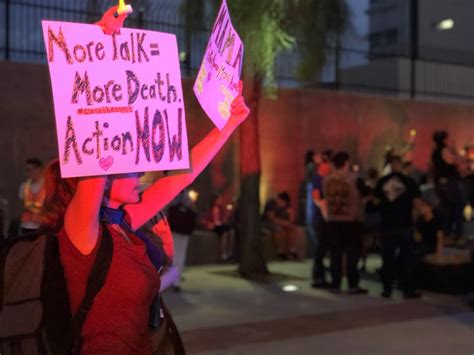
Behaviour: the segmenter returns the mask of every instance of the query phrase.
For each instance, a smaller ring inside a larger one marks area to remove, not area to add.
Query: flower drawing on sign
[[[207,76],[207,72],[205,67],[204,64],[202,64],[197,79],[196,84],[198,93],[201,94],[203,91],[203,83],[205,79]]]
[[[230,114],[230,107],[232,102],[234,98],[231,92],[223,85],[222,84],[219,88],[224,97],[223,101],[219,101],[218,104],[218,110],[222,118],[227,120],[229,118]]]

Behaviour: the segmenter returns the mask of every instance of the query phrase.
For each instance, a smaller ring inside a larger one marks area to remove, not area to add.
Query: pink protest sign
[[[239,93],[239,83],[243,58],[244,46],[239,36],[232,25],[227,5],[225,0],[223,2],[212,30],[210,39],[194,87],[194,92],[199,102],[206,113],[220,130],[224,127],[230,116],[230,106],[233,100]]]
[[[177,43],[175,35],[136,29],[121,29],[121,33],[113,36],[104,34],[99,26],[73,23],[43,21],[42,25],[52,85],[61,171],[63,177],[85,176],[161,170],[184,169],[189,167],[188,145]]]

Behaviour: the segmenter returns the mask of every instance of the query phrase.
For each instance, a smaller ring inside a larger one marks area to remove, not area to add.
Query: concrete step
[[[219,237],[214,232],[206,230],[196,230],[190,238],[187,252],[186,265],[204,265],[221,263],[219,244]],[[307,255],[307,238],[303,227],[297,227],[296,231],[294,235],[297,255],[303,260]],[[266,260],[274,260],[276,256],[276,250],[274,241],[272,235],[267,233],[262,233],[262,238],[264,249],[264,256]]]

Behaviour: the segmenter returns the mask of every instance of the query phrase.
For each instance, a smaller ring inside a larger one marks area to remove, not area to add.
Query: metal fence
[[[390,54],[374,53],[367,50],[356,50],[348,48],[327,48],[327,62],[318,79],[302,82],[297,79],[297,71],[300,54],[297,48],[278,56],[276,63],[276,72],[279,85],[286,87],[321,87],[332,89],[401,96],[443,99],[470,100],[474,98],[474,65],[474,61],[457,62],[449,61],[450,55],[446,53],[447,60],[437,61],[426,58],[415,60],[407,56]],[[41,28],[41,19],[89,23],[99,20],[109,1],[91,0],[0,0],[0,59],[23,62],[45,63],[45,54]],[[173,33],[177,36],[183,76],[193,76],[199,67],[209,36],[209,29],[205,28],[212,24],[212,17],[202,22],[208,25],[201,28],[186,28],[184,18],[177,0],[135,0],[134,5],[135,11],[127,21],[127,26]]]
[[[387,94],[411,98],[457,100],[468,101],[474,99],[474,65],[465,63],[453,62],[427,58],[416,58],[400,55],[377,53],[347,49],[340,49],[339,58],[336,62],[340,63],[339,67],[332,66],[333,75],[329,77],[326,82],[323,77],[322,82],[339,89],[369,93]]]
[[[103,3],[111,3],[107,1],[46,0],[0,0],[0,59],[21,62],[44,63],[46,62],[41,25],[41,20],[53,20],[73,22],[93,23],[99,20],[106,8]],[[193,75],[199,66],[206,47],[209,34],[209,30],[202,28],[187,29],[179,7],[171,3],[158,5],[151,1],[147,2],[143,1],[144,7],[137,6],[135,11],[127,21],[127,26],[172,33],[176,34],[178,41],[178,46],[181,50],[182,68],[185,75]]]

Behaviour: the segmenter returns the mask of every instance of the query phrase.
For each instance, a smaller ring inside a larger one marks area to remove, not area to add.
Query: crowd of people
[[[385,297],[390,297],[395,280],[399,280],[407,297],[418,296],[417,268],[423,256],[431,254],[442,255],[445,244],[463,244],[464,207],[471,203],[474,187],[468,164],[463,164],[453,149],[446,131],[438,131],[433,136],[434,146],[429,171],[423,173],[414,168],[410,151],[402,151],[403,155],[398,155],[391,149],[387,149],[383,169],[370,168],[363,174],[357,165],[352,164],[350,157],[346,152],[334,152],[329,149],[317,154],[309,150],[305,156],[305,176],[303,205],[304,223],[299,223],[289,194],[283,191],[268,200],[262,214],[262,230],[273,237],[277,258],[281,260],[302,260],[296,249],[295,230],[299,224],[304,224],[308,239],[312,245],[314,261],[312,273],[313,287],[327,287],[336,292],[340,289],[342,274],[348,275],[349,293],[356,294],[365,292],[359,285],[359,269],[365,271],[368,250],[376,248],[384,259],[381,274]],[[12,220],[7,235],[12,237],[34,231],[40,226],[40,213],[45,196],[43,163],[39,159],[31,158],[25,162],[26,180],[19,187],[19,197],[24,205],[20,220]],[[238,204],[224,205],[222,197],[215,194],[210,200],[209,209],[201,220],[201,225],[215,234],[218,238],[220,258],[224,262],[236,261],[238,252],[236,226],[238,215]],[[188,190],[182,191],[166,210],[173,234],[176,259],[180,272],[184,267],[189,237],[199,221],[194,203]],[[326,273],[325,257],[330,257],[331,262],[329,283]],[[2,217],[2,229],[6,232],[6,218]],[[180,290],[179,279],[173,286],[176,290]]]
[[[390,299],[394,286],[399,285],[405,298],[417,298],[421,296],[420,270],[425,256],[442,257],[446,245],[462,246],[464,242],[463,231],[465,206],[469,204],[469,193],[472,189],[469,169],[464,169],[466,160],[460,159],[454,150],[446,131],[438,131],[433,134],[434,147],[428,171],[422,173],[415,168],[412,162],[412,151],[405,151],[398,155],[391,149],[387,149],[385,162],[381,173],[372,167],[363,175],[359,167],[351,163],[350,156],[345,152],[332,153],[329,149],[318,155],[311,151],[307,152],[305,159],[305,223],[308,237],[315,245],[312,281],[313,288],[327,288],[334,292],[340,292],[342,275],[347,275],[350,295],[368,292],[359,286],[359,270],[365,270],[368,251],[371,247],[380,252],[383,262],[380,272],[383,289],[382,296]],[[323,261],[326,256],[330,256],[330,280]]]

